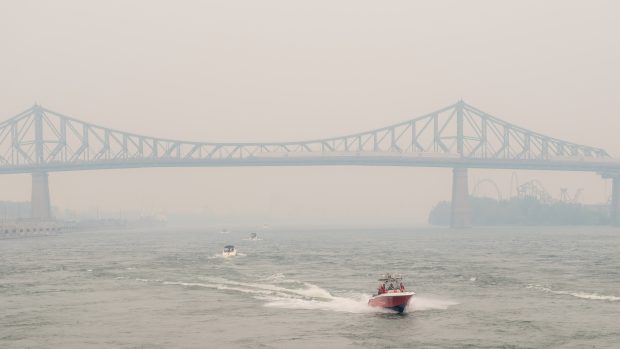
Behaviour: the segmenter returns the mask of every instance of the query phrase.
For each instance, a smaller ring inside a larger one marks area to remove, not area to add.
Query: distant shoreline
[[[515,198],[500,201],[495,199],[470,197],[471,222],[472,226],[493,226],[502,227],[535,226],[543,227],[548,226],[600,226],[609,225],[611,221],[609,210],[605,205],[588,205],[564,202],[542,202],[535,198],[528,197],[524,198]],[[435,205],[429,214],[429,223],[434,226],[450,226],[451,204],[447,201],[442,201]]]

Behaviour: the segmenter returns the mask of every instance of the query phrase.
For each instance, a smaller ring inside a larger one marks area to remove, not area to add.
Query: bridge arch
[[[223,143],[186,141],[152,137],[95,125],[36,105],[0,123],[0,173],[33,173],[33,188],[43,188],[33,193],[33,201],[42,198],[40,212],[49,212],[49,188],[41,183],[48,172],[150,167],[198,167],[251,166],[408,166],[454,168],[453,203],[458,201],[460,206],[452,210],[461,216],[452,219],[467,224],[467,168],[525,169],[572,171],[593,171],[603,173],[620,173],[620,163],[612,159],[604,149],[566,141],[529,130],[495,117],[462,101],[453,104],[422,116],[384,127],[342,136],[303,141],[277,142],[227,142]],[[620,218],[620,187],[614,203]]]

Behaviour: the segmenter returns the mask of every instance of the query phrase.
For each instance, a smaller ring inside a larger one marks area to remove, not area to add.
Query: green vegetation
[[[491,198],[482,198],[470,197],[471,223],[476,226],[513,225],[607,225],[610,221],[608,209],[603,206],[585,205],[581,204],[560,202],[544,203],[532,197],[511,199],[499,201]],[[441,201],[431,211],[429,215],[429,223],[436,225],[450,225],[451,202]]]

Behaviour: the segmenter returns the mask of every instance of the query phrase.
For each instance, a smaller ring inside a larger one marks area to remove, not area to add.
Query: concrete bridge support
[[[612,179],[612,192],[610,212],[611,220],[611,224],[615,226],[620,226],[620,176],[613,176]]]
[[[470,227],[471,223],[469,202],[468,181],[467,168],[453,168],[452,200],[451,203],[451,228],[463,228]]]
[[[31,218],[39,220],[47,220],[51,219],[51,209],[49,189],[48,178],[48,172],[34,172],[32,175],[32,184],[31,207]]]

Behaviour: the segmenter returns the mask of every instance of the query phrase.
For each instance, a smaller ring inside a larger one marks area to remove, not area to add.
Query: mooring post
[[[47,220],[51,219],[51,210],[48,177],[48,172],[32,172],[32,184],[31,207],[31,218],[39,220]]]
[[[470,212],[468,186],[468,181],[467,168],[458,167],[453,169],[452,199],[451,204],[451,228],[463,228],[470,227],[471,223]]]

